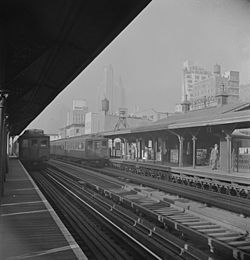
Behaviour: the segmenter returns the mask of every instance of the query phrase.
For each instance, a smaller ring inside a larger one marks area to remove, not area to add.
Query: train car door
[[[95,140],[94,143],[94,153],[95,157],[101,157],[101,147],[100,142],[102,141],[98,140]]]
[[[86,151],[86,158],[89,159],[93,158],[94,154],[93,144],[93,140],[86,140],[86,144],[87,144],[85,151]]]
[[[29,156],[31,160],[35,160],[33,159],[37,160],[39,157],[39,146],[38,139],[35,139],[31,138],[30,141],[30,154]]]

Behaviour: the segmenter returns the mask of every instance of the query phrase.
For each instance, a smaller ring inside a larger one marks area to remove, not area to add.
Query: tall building
[[[206,79],[196,82],[192,86],[192,91],[191,106],[191,110],[201,109],[206,107],[217,106],[218,104],[218,95],[224,93],[227,97],[227,103],[236,103],[239,99],[239,72],[233,71],[225,72],[222,76],[220,66],[216,64],[214,67],[214,71],[213,75]]]
[[[194,84],[197,82],[207,79],[212,76],[212,73],[208,71],[207,71],[203,68],[195,65],[191,62],[189,61],[185,61],[183,64],[183,78],[182,97],[182,101],[186,100],[190,101],[192,99],[193,85]]]
[[[110,66],[104,68],[104,81],[105,95],[104,93],[105,98],[107,98],[109,102],[109,110],[111,114],[115,112],[114,109],[114,74],[112,65],[108,65]]]
[[[73,103],[73,107],[72,111],[68,112],[67,115],[66,133],[66,137],[70,137],[84,134],[85,130],[85,117],[88,110],[87,104],[85,100],[74,100]]]
[[[243,84],[245,85],[240,85],[239,90],[239,97],[240,101],[250,101],[250,84]]]

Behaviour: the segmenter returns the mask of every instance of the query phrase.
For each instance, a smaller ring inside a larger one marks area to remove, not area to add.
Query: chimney
[[[186,112],[190,111],[190,108],[191,102],[187,100],[187,95],[185,95],[185,99],[184,100],[181,104],[182,110],[182,112],[186,113]]]
[[[216,95],[217,101],[217,106],[222,106],[228,104],[228,95],[225,90],[224,85],[222,82],[221,88],[219,94]]]
[[[216,64],[214,66],[214,74],[216,75],[220,75],[221,73],[221,69],[220,65]]]

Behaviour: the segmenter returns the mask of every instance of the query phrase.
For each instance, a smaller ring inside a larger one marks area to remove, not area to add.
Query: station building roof
[[[9,126],[11,135],[18,135],[76,76],[92,62],[95,58],[152,0],[113,0],[91,1],[75,0],[71,1],[65,0],[1,0],[0,5],[0,90],[9,92],[6,112],[8,116]]]
[[[172,114],[166,118],[162,119],[151,124],[147,126],[135,127],[137,128],[124,129],[121,131],[105,133],[105,136],[119,135],[123,135],[144,132],[150,132],[164,130],[174,130],[186,128],[190,128],[210,126],[226,125],[230,125],[234,124],[236,128],[246,128],[250,127],[250,102],[240,102],[242,103],[224,105],[220,107],[211,107],[204,109],[191,111],[184,113],[176,113]]]

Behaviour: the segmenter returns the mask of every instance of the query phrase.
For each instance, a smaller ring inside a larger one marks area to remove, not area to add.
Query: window
[[[34,146],[38,144],[38,141],[36,139],[34,140],[35,139],[31,140],[31,146]]]
[[[43,147],[47,147],[48,143],[47,144],[47,140],[42,140],[40,144],[42,148]]]
[[[23,149],[24,148],[28,147],[28,140],[27,139],[23,139],[22,144]]]
[[[87,141],[87,147],[88,149],[92,149],[93,141]]]
[[[94,147],[96,150],[100,148],[100,141],[97,141],[93,144],[95,144],[95,147]]]
[[[107,146],[107,141],[105,140],[102,141],[102,146],[105,147]]]
[[[79,150],[80,149],[84,150],[85,148],[85,143],[83,142],[81,142],[79,146]]]

